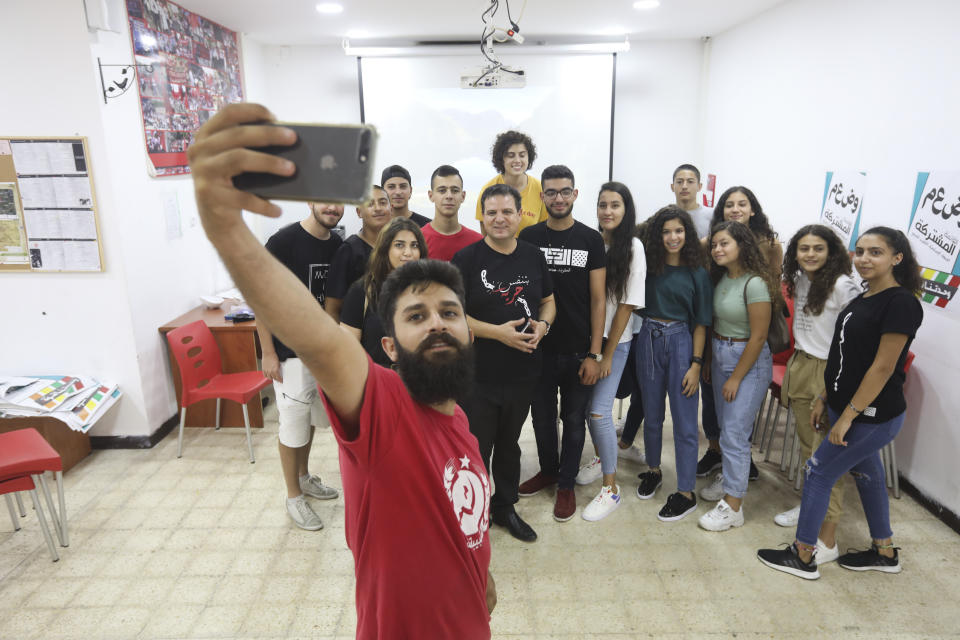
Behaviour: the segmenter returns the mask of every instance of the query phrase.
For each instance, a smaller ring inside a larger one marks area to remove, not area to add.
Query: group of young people
[[[577,512],[574,485],[601,481],[600,490],[580,514],[590,522],[607,517],[621,505],[617,458],[647,461],[635,495],[651,500],[662,484],[661,445],[667,399],[674,429],[676,486],[657,515],[662,521],[677,521],[697,510],[696,477],[721,471],[698,495],[716,504],[699,518],[700,527],[716,532],[744,525],[744,498],[753,472],[749,437],[773,373],[767,332],[785,306],[782,290],[794,299],[796,347],[783,388],[796,417],[807,466],[802,505],[777,516],[777,524],[797,527],[796,542],[785,549],[757,552],[764,564],[803,577],[818,577],[817,564],[838,558],[835,533],[840,504],[835,484],[848,470],[854,475],[874,542],[869,550],[839,557],[845,568],[899,571],[879,453],[904,422],[903,367],[921,318],[918,266],[904,234],[882,226],[861,233],[853,261],[863,282],[855,282],[847,250],[829,228],[809,224],[792,237],[785,255],[754,193],[742,186],[723,192],[712,212],[697,204],[701,176],[693,165],[678,166],[671,185],[676,200],[639,224],[632,194],[622,182],[606,182],[597,193],[597,229],[575,220],[571,212],[579,195],[571,169],[552,164],[536,179],[527,173],[537,156],[532,139],[514,130],[498,136],[491,155],[498,174],[479,195],[480,235],[458,223],[464,185],[457,169],[443,164],[430,177],[433,220],[410,211],[411,175],[397,164],[385,169],[369,203],[357,208],[361,231],[342,242],[330,231],[343,216],[343,206],[312,204],[309,217],[281,230],[258,251],[238,209],[278,216],[278,207],[249,194],[222,189],[223,177],[255,169],[289,176],[292,165],[248,148],[293,142],[295,134],[283,129],[238,125],[273,117],[258,105],[231,105],[204,126],[190,155],[203,227],[259,318],[265,373],[276,380],[287,509],[298,526],[315,529],[323,524],[303,496],[327,498],[338,494],[306,470],[318,396],[324,403],[340,448],[349,545],[357,563],[358,637],[390,623],[416,629],[414,598],[458,637],[483,637],[484,615],[462,617],[462,599],[491,611],[496,599],[489,563],[488,523],[502,525],[518,540],[533,541],[538,535],[515,511],[519,498],[557,487],[553,518],[566,522]],[[449,560],[453,573],[471,567],[455,589],[414,589],[391,578],[397,565],[414,565],[429,558],[431,567]],[[540,470],[520,483],[520,430],[531,412]],[[613,399],[624,386],[631,395],[630,411],[619,440],[612,416]],[[699,397],[708,449],[698,461]],[[580,466],[588,426],[596,455]],[[644,455],[631,445],[643,422]]]

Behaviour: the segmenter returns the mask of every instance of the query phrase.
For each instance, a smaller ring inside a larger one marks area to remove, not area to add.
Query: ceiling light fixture
[[[316,5],[316,9],[319,13],[328,15],[339,14],[343,12],[343,5],[335,2],[322,2]]]
[[[639,10],[648,10],[657,8],[661,5],[659,0],[638,0],[633,4],[633,8]]]

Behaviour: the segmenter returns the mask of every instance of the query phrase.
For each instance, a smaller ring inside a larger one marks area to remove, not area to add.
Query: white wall
[[[144,424],[138,425],[137,432],[151,433],[176,412],[176,403],[166,346],[156,328],[201,303],[198,297],[231,287],[231,280],[203,234],[196,211],[190,176],[154,178],[148,176],[149,161],[143,142],[143,129],[137,92],[133,88],[126,95],[98,104],[109,154],[106,179],[120,213],[116,222],[117,240],[127,274],[127,297],[144,403]],[[88,59],[95,65],[98,56],[104,63],[128,61],[132,54],[127,24],[124,19],[122,33],[100,31],[89,35]],[[167,237],[164,202],[171,202],[179,212],[181,234]],[[133,425],[125,425],[109,432],[98,424],[95,435],[130,435]],[[111,9],[123,12],[123,2],[111,0]]]
[[[5,99],[0,102],[1,135],[42,136],[87,135],[97,201],[105,268],[103,273],[75,274],[35,273],[22,274],[0,273],[0,297],[4,311],[0,331],[0,371],[7,373],[82,373],[119,383],[126,396],[97,426],[97,433],[125,431],[143,436],[149,432],[131,317],[124,250],[123,211],[118,203],[110,169],[110,151],[99,108],[99,82],[91,61],[82,2],[72,0],[40,3],[15,3],[4,7],[0,55],[7,63]]]
[[[643,41],[631,43],[631,50],[617,55],[617,65],[613,178],[628,185],[635,199],[638,221],[644,219],[661,207],[676,202],[670,187],[673,169],[681,164],[691,163],[698,167],[704,177],[711,169],[703,164],[701,148],[702,133],[699,113],[700,75],[704,47],[699,40],[677,40],[673,41]]]
[[[199,304],[198,296],[230,285],[227,275],[199,229],[189,178],[149,179],[136,90],[103,104],[96,62],[97,55],[107,64],[128,62],[133,58],[128,33],[87,32],[82,2],[78,0],[52,0],[42,3],[22,3],[6,8],[0,41],[0,56],[9,62],[8,87],[16,87],[15,99],[0,101],[2,135],[83,135],[88,136],[104,253],[105,273],[83,274],[0,274],[0,289],[5,313],[0,338],[0,371],[7,373],[83,373],[119,383],[126,396],[91,431],[92,436],[148,436],[177,411],[165,347],[156,327]],[[171,198],[180,205],[182,236],[167,240],[162,202]],[[111,9],[123,12],[123,0],[110,0]]]
[[[264,104],[282,121],[312,123],[355,123],[360,121],[359,92],[356,58],[345,56],[340,46],[281,46],[260,44],[250,38],[243,38],[244,64],[249,100]],[[301,203],[279,203],[285,212],[280,218],[270,219],[254,216],[250,223],[258,237],[264,241],[280,227],[303,218],[307,212],[307,206]],[[347,206],[342,220],[347,236],[360,230],[360,224],[354,207]]]
[[[852,169],[866,171],[870,185],[864,200],[861,230],[877,223],[907,229],[917,171],[960,169],[956,148],[958,139],[957,108],[960,86],[954,28],[960,21],[960,3],[918,0],[907,5],[865,0],[804,0],[784,3],[762,15],[714,38],[707,99],[706,163],[718,171],[718,190],[737,183],[753,188],[776,229],[786,241],[797,228],[818,218],[827,170]],[[956,364],[960,359],[960,316],[924,304],[925,319],[913,348],[917,356],[907,383],[908,412],[905,425],[897,441],[901,472],[919,489],[954,512],[960,511],[960,477],[953,471],[960,452],[960,395],[955,392]]]

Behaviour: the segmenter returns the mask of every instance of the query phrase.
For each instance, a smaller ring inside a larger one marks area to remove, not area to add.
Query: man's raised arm
[[[225,107],[199,129],[188,151],[199,214],[205,231],[247,302],[278,338],[291,348],[310,370],[349,434],[356,428],[368,373],[367,357],[357,340],[345,340],[341,330],[298,279],[263,247],[243,221],[240,209],[277,218],[282,210],[268,201],[234,188],[232,177],[246,171],[290,175],[295,169],[293,162],[248,148],[292,144],[296,139],[295,132],[282,127],[241,125],[275,120],[265,107],[253,104],[233,104]]]

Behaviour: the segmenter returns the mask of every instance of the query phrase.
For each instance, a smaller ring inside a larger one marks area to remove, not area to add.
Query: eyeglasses
[[[565,188],[560,190],[550,189],[543,192],[545,197],[548,199],[555,199],[558,195],[565,199],[569,199],[574,193],[574,188]]]

